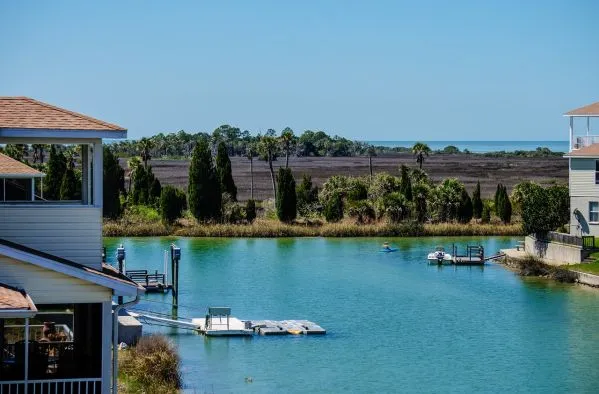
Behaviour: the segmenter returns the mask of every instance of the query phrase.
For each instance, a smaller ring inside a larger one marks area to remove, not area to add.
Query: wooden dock
[[[467,245],[466,248],[465,254],[459,254],[457,247],[456,248],[454,244],[452,258],[452,264],[457,265],[485,265],[484,249],[482,245]]]
[[[150,273],[146,270],[128,270],[124,273],[129,278],[146,289],[146,292],[167,292],[171,289],[171,285],[166,283],[166,274],[155,271],[154,273]]]

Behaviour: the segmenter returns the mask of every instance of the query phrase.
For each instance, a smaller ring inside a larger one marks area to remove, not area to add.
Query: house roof
[[[24,315],[21,317],[26,317],[31,316],[37,312],[37,308],[31,299],[24,290],[13,287],[0,283],[0,316],[5,317],[19,317],[19,315]]]
[[[56,256],[9,241],[0,238],[0,254],[6,254],[6,247],[16,252],[11,257],[23,260],[36,265],[62,272],[68,275],[97,284],[101,286],[113,289],[115,292],[145,292],[144,288],[126,276],[103,264],[102,271]],[[38,258],[27,258],[31,256]]]
[[[4,178],[13,176],[16,177],[25,177],[30,178],[37,177],[41,177],[45,176],[45,174],[21,162],[1,153],[0,154],[0,178]]]
[[[599,143],[597,143],[575,150],[574,150],[565,155],[564,157],[595,157],[599,158]]]
[[[595,102],[595,103],[587,105],[583,107],[572,110],[564,114],[567,116],[599,116],[599,102]]]
[[[0,97],[0,128],[37,129],[72,130],[125,131],[123,127],[106,122],[75,112],[58,107],[26,97]]]

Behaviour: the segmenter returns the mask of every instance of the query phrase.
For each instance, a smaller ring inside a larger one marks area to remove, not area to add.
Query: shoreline
[[[482,224],[470,223],[466,224],[452,223],[430,224],[403,223],[394,225],[388,224],[378,224],[360,225],[348,222],[316,224],[287,224],[272,220],[259,219],[252,224],[241,224],[175,225],[167,226],[159,222],[140,222],[136,223],[106,220],[103,226],[103,237],[139,237],[162,236],[207,237],[254,238],[304,237],[328,237],[332,238],[351,237],[379,237],[383,236],[402,237],[459,236],[520,236],[524,235],[521,224]]]

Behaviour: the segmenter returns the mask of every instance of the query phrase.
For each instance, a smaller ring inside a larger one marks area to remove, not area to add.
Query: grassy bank
[[[192,220],[183,220],[175,225],[169,226],[163,224],[158,220],[151,220],[136,218],[126,217],[117,221],[104,221],[103,236],[119,237],[124,236],[169,236],[167,235],[198,237],[306,237],[314,236],[331,237],[409,236],[490,236],[494,235],[511,236],[517,236],[522,235],[522,229],[520,224],[503,225],[499,224],[483,224],[473,223],[463,224],[455,223],[427,224],[423,225],[414,223],[390,224],[383,223],[371,224],[356,224],[350,221],[337,223],[307,222],[299,222],[295,224],[286,224],[272,219],[259,219],[251,224],[199,224]]]

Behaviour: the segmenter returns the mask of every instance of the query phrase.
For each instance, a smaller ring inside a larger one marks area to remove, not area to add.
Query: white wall
[[[595,196],[599,197],[599,185],[595,185],[595,165],[596,159],[571,158],[570,163],[569,183],[570,191],[570,196]]]
[[[50,204],[0,204],[0,238],[98,269],[101,269],[102,241],[102,207],[78,205]]]
[[[113,293],[110,289],[63,274],[4,256],[0,254],[0,283],[15,287],[23,288],[30,296],[35,304],[81,303],[90,303],[109,302]]]

